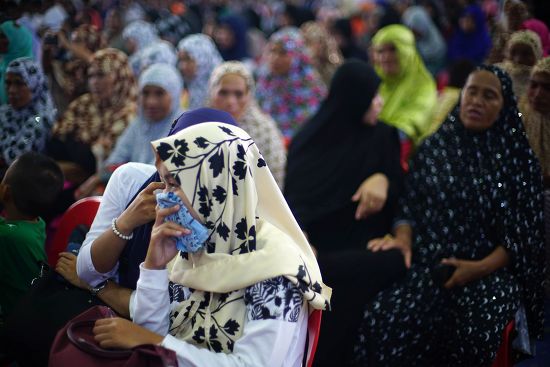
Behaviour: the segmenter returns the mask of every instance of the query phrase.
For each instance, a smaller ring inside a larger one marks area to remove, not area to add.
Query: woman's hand
[[[443,264],[455,266],[456,268],[452,275],[449,279],[444,285],[445,289],[450,289],[456,286],[463,286],[471,282],[479,279],[486,275],[483,267],[480,261],[465,260],[453,258],[448,258],[446,259],[442,259],[441,263]]]
[[[88,284],[87,284],[79,278],[76,270],[76,266],[77,256],[72,253],[68,252],[62,252],[58,255],[60,256],[56,265],[55,271],[61,275],[71,284],[77,287],[88,290],[89,288]]]
[[[359,202],[356,210],[355,217],[356,220],[363,219],[382,210],[386,202],[388,193],[389,181],[385,175],[380,173],[376,173],[365,180],[360,186],[356,192],[352,197],[352,201]]]
[[[104,319],[96,320],[93,330],[95,340],[104,348],[109,348],[130,349],[139,345],[148,344],[158,344],[162,342],[163,337],[144,328],[128,320],[121,318],[108,318]]]
[[[164,189],[165,184],[161,182],[151,182],[146,188],[142,190],[131,204],[124,211],[117,219],[117,226],[120,231],[125,234],[130,233],[136,228],[155,219],[156,213],[155,209],[157,204],[154,191],[158,189]]]
[[[145,269],[157,270],[164,269],[168,263],[175,257],[178,252],[174,237],[179,237],[191,234],[190,230],[170,221],[164,222],[164,219],[168,216],[178,211],[180,207],[178,204],[172,207],[161,209],[157,206],[156,219],[152,229],[151,238],[144,264]]]
[[[407,269],[411,267],[411,260],[412,256],[411,243],[410,239],[406,240],[405,236],[399,236],[395,237],[389,234],[381,238],[377,238],[372,240],[367,243],[367,248],[373,252],[384,251],[392,249],[398,249],[401,251],[404,258],[405,265]]]

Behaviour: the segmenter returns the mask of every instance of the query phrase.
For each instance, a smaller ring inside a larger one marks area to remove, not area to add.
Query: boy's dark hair
[[[55,161],[44,155],[34,152],[27,152],[22,155],[13,162],[3,181],[10,187],[11,195],[14,205],[20,213],[30,216],[37,216],[44,215],[47,210],[51,208],[63,187],[64,179],[63,173]]]

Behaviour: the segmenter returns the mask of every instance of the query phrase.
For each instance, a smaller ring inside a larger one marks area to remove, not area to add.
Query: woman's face
[[[382,109],[383,105],[383,101],[380,95],[376,95],[373,99],[369,108],[365,113],[363,118],[363,122],[367,125],[373,126],[377,124],[379,114]]]
[[[185,51],[183,50],[178,52],[178,67],[183,76],[187,81],[192,80],[196,77],[197,67],[195,60]]]
[[[470,74],[462,91],[460,111],[460,118],[466,129],[476,131],[483,131],[491,127],[497,119],[503,106],[503,97],[501,91],[501,85],[497,76],[490,72],[485,70],[479,70]]]
[[[212,92],[212,107],[228,112],[238,121],[243,117],[250,100],[250,94],[244,78],[239,75],[233,74],[227,74],[223,76],[218,84]]]
[[[32,99],[32,92],[24,80],[19,74],[11,73],[7,73],[6,76],[5,83],[7,94],[8,99],[8,103],[15,109],[20,109],[24,107],[30,103]]]
[[[131,55],[136,52],[137,47],[137,43],[131,38],[125,39],[124,46],[127,51],[129,55]]]
[[[153,121],[161,121],[169,115],[171,111],[171,95],[164,89],[155,85],[145,85],[141,91],[140,95],[142,108],[146,119]]]
[[[542,72],[536,72],[531,76],[530,81],[527,92],[528,102],[535,111],[546,115],[550,114],[550,73]]]
[[[374,48],[373,56],[375,65],[381,68],[384,74],[390,76],[394,76],[399,74],[400,70],[399,61],[395,45],[390,43],[386,43],[381,45]]]
[[[230,49],[234,45],[235,41],[235,36],[232,30],[228,26],[220,25],[215,28],[214,34],[214,39],[216,43],[220,49],[225,50]]]
[[[109,101],[113,94],[113,90],[115,86],[115,78],[113,74],[106,74],[96,66],[92,64],[88,70],[88,82],[90,93],[97,99],[104,101]]]
[[[534,66],[537,60],[532,48],[527,45],[523,43],[514,43],[508,50],[508,59],[515,64],[529,66]]]
[[[459,25],[463,32],[466,33],[472,33],[475,31],[476,27],[474,19],[469,15],[468,15],[461,17],[459,20]]]
[[[291,67],[292,59],[290,55],[283,47],[283,46],[277,43],[275,43],[270,46],[269,51],[269,63],[272,73],[279,76],[288,74]]]
[[[199,215],[192,206],[190,201],[185,194],[181,187],[177,182],[173,175],[171,174],[157,155],[156,158],[155,165],[159,173],[161,180],[165,185],[164,192],[173,192],[180,197],[186,207],[191,215],[197,220],[202,223],[201,217]]]

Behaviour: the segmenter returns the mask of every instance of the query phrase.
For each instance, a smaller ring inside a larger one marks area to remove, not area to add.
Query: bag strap
[[[121,359],[130,357],[133,351],[129,350],[113,350],[105,349],[80,337],[76,336],[74,330],[81,327],[91,327],[95,324],[95,320],[84,320],[78,321],[70,322],[67,329],[67,336],[70,341],[80,349],[88,353],[102,357],[107,358]]]

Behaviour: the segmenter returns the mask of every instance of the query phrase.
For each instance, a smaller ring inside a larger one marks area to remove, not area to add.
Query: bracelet
[[[99,292],[105,288],[109,280],[105,280],[105,281],[100,283],[94,287],[90,287],[89,289],[90,293],[94,296],[97,296]]]
[[[133,237],[133,232],[128,235],[125,235],[120,232],[117,228],[116,226],[116,222],[117,218],[116,217],[112,219],[111,227],[114,234],[120,238],[127,241],[132,239]]]

